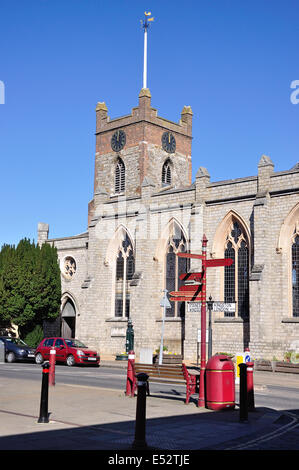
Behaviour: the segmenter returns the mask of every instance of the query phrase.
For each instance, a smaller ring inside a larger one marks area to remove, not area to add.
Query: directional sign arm
[[[193,302],[200,302],[204,300],[201,296],[187,297],[183,296],[181,297],[170,297],[169,301],[176,301]]]
[[[197,293],[201,292],[202,288],[202,284],[191,284],[189,285],[184,285],[179,288],[179,292],[183,293],[184,292],[192,292],[194,293],[199,292]]]
[[[180,257],[184,258],[188,258],[203,259],[204,257],[204,255],[197,254],[185,253],[179,252],[181,253],[177,253],[177,256]]]
[[[233,262],[234,261],[230,258],[226,258],[224,259],[216,259],[206,260],[204,263],[205,266],[208,267],[228,266],[230,266]]]
[[[195,273],[186,273],[182,274],[179,276],[180,280],[185,281],[194,281],[199,282],[201,281],[203,277],[203,273],[199,272]]]
[[[187,292],[177,291],[173,291],[169,293],[171,297],[183,297],[188,300],[190,300],[196,298],[202,300],[203,300],[203,296],[202,296],[201,292]]]

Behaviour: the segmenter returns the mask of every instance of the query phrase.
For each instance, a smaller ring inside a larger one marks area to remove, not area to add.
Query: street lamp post
[[[129,352],[134,350],[134,331],[132,321],[131,319],[128,319],[128,322],[126,334],[126,353],[129,354]]]

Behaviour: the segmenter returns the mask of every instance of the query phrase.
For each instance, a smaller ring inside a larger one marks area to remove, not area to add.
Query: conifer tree
[[[56,248],[48,244],[40,246],[25,238],[19,242],[17,246],[4,245],[0,252],[0,325],[6,327],[9,325],[14,324],[18,326],[23,335],[32,330],[37,325],[42,325],[43,321],[49,319],[55,319],[59,313],[61,294],[61,287],[60,272]]]

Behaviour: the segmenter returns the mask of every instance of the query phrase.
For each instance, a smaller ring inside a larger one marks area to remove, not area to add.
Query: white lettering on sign
[[[231,303],[219,302],[213,302],[213,311],[218,312],[228,312],[232,313],[235,312],[236,307],[236,303],[235,302]]]
[[[201,312],[201,302],[187,302],[187,312]]]

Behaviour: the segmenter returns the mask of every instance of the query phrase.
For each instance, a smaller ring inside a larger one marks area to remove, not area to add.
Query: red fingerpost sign
[[[208,241],[205,235],[203,235],[202,244],[202,254],[182,253],[177,253],[177,257],[185,258],[198,259],[202,261],[202,271],[194,273],[184,273],[179,276],[180,280],[187,282],[190,281],[198,282],[200,284],[187,285],[181,286],[178,291],[174,291],[170,292],[170,301],[191,302],[201,301],[201,359],[200,382],[198,406],[205,406],[205,395],[204,391],[205,387],[206,348],[206,274],[207,268],[228,266],[232,265],[233,261],[231,258],[217,259],[206,260],[207,248],[207,243]]]

